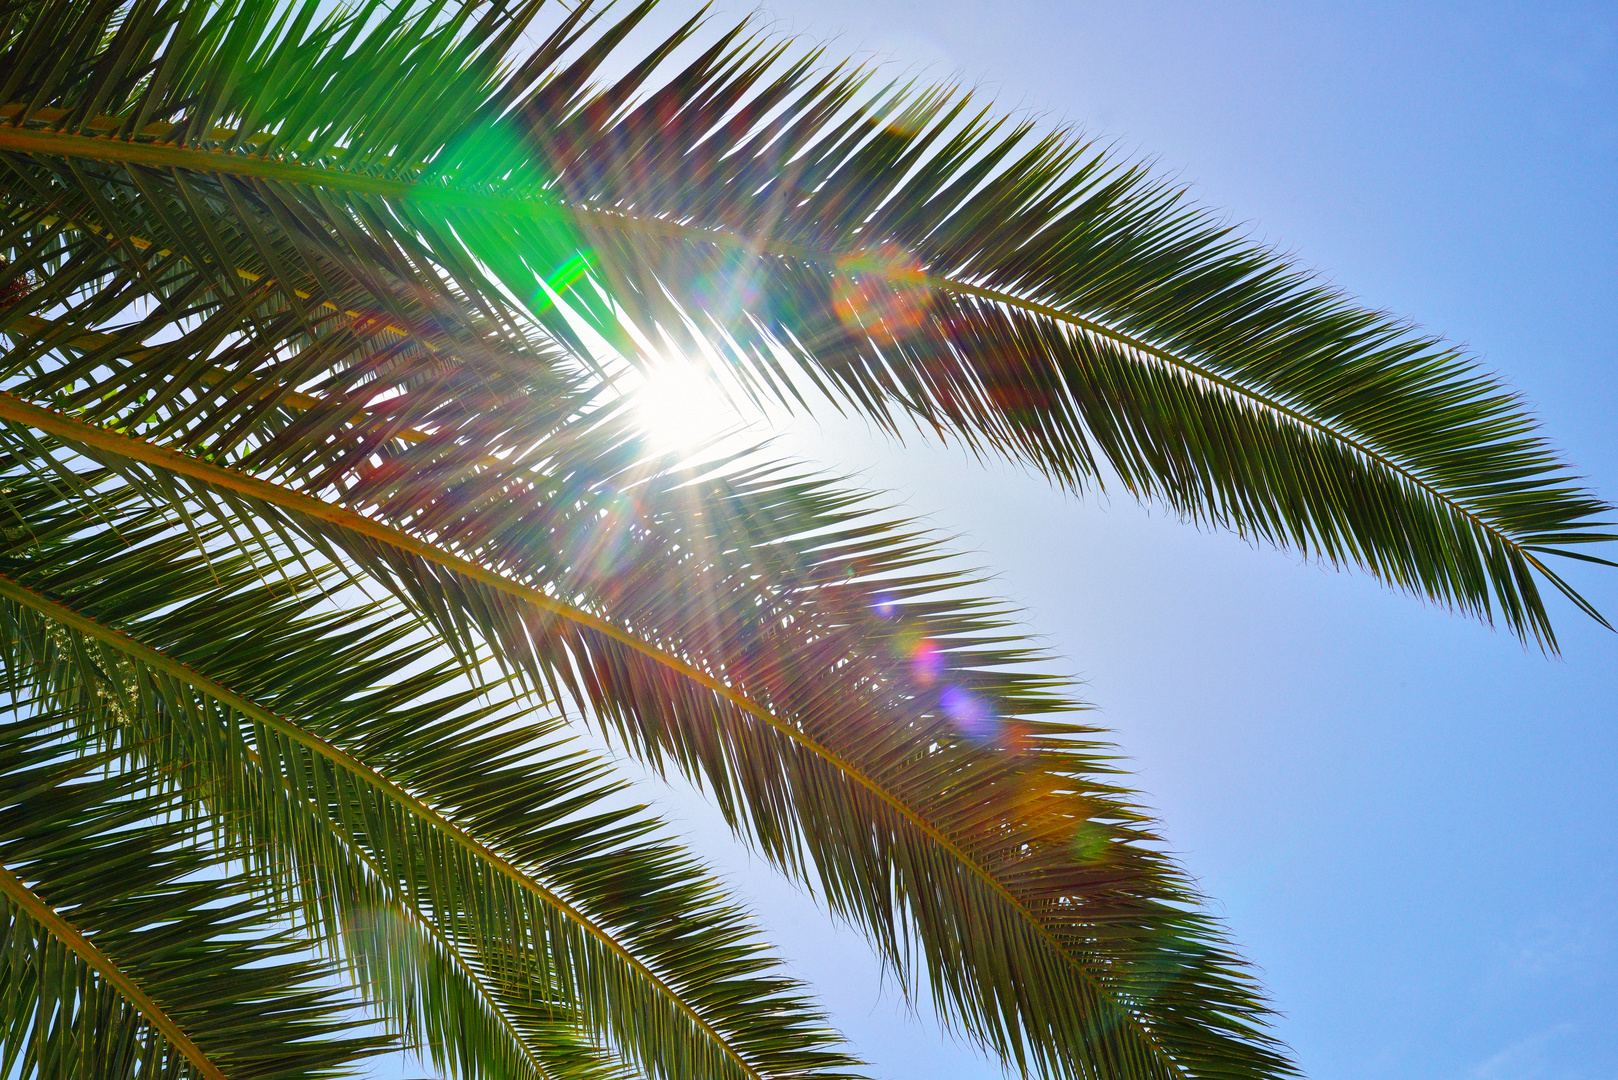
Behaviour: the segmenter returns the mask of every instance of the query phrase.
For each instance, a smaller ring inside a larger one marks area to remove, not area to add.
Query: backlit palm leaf
[[[835,1075],[841,1057],[815,1048],[829,1038],[788,983],[762,973],[769,963],[700,873],[666,847],[644,841],[648,823],[602,808],[578,817],[604,797],[600,767],[556,744],[553,720],[521,721],[524,710],[479,706],[442,663],[417,671],[431,643],[410,642],[410,622],[385,609],[310,611],[322,598],[318,580],[288,574],[267,591],[264,576],[281,570],[217,550],[218,529],[197,519],[192,535],[168,527],[121,489],[93,475],[74,478],[95,496],[99,522],[50,510],[54,492],[18,478],[10,492],[27,537],[0,576],[8,627],[7,670],[57,696],[111,698],[91,730],[207,801],[220,820],[240,830],[249,862],[266,857],[271,884],[289,879],[308,922],[358,939],[356,961],[418,1028],[443,1065],[480,1075],[589,1076],[601,1067],[568,1043],[572,1024],[585,1020],[652,1074]],[[454,980],[396,968],[424,962],[414,953],[378,952],[367,937],[424,934],[435,939],[426,960],[456,969]],[[72,634],[66,663],[47,626]]]
[[[351,1008],[318,981],[328,967],[298,956],[297,939],[265,917],[238,883],[224,876],[226,855],[210,845],[207,823],[183,817],[184,804],[74,740],[79,718],[57,712],[49,701],[12,697],[12,719],[0,729],[0,1006],[6,1075],[34,1077],[190,1076],[211,1078],[329,1075],[375,1048],[376,1040],[332,1037],[354,1021]]]

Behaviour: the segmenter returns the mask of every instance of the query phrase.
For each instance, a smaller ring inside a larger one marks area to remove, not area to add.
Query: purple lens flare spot
[[[1001,724],[991,707],[979,696],[958,686],[951,685],[944,688],[940,695],[940,704],[945,712],[963,734],[974,741],[985,742],[996,740],[1000,733]]]

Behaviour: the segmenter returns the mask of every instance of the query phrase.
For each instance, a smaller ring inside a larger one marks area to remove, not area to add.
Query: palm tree
[[[754,451],[680,458],[647,444],[623,388],[628,374],[677,360],[707,366],[738,394],[779,409],[838,408],[1024,464],[1074,492],[1111,482],[1181,514],[1371,575],[1555,650],[1542,584],[1600,620],[1546,558],[1588,559],[1605,507],[1571,479],[1517,401],[1445,344],[1354,304],[1217,224],[1173,189],[1064,132],[1042,134],[953,90],[894,85],[738,26],[714,33],[698,18],[649,46],[632,36],[651,9],[413,0],[338,8],[313,0],[9,0],[0,10],[0,520],[0,653],[10,714],[0,730],[0,1043],[6,1076],[329,1076],[406,1043],[447,1076],[565,1079],[858,1077],[860,1065],[722,889],[566,728],[588,723],[621,750],[702,786],[741,838],[861,930],[907,989],[929,992],[944,1021],[1016,1070],[1052,1079],[1291,1076],[1257,985],[1118,777],[1106,741],[1015,622],[931,537],[866,494]]]

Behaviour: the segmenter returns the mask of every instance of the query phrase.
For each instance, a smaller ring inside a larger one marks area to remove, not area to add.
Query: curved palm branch
[[[60,498],[47,487],[15,482],[10,493],[27,539],[0,573],[9,626],[27,628],[29,613],[78,638],[70,655],[112,656],[113,663],[54,664],[41,631],[10,634],[7,669],[57,695],[107,684],[115,691],[113,741],[212,801],[214,814],[242,828],[245,851],[282,853],[277,881],[299,881],[309,920],[365,937],[394,908],[429,937],[456,978],[390,970],[399,963],[360,942],[361,962],[386,984],[387,998],[410,1011],[426,990],[443,996],[410,1021],[442,1063],[478,1075],[591,1076],[601,1065],[567,1043],[572,1024],[586,1023],[653,1075],[690,1072],[748,1077],[834,1075],[847,1063],[789,983],[762,973],[768,965],[745,925],[697,870],[665,846],[645,843],[646,822],[603,809],[576,817],[601,801],[600,768],[548,738],[556,722],[521,722],[511,708],[473,707],[470,691],[451,692],[456,667],[410,672],[432,645],[405,640],[409,621],[374,607],[311,613],[321,584],[226,552],[198,553],[194,542],[219,542],[219,529],[199,519],[189,537],[93,475],[77,482],[98,494],[95,525],[76,512],[50,512]],[[266,592],[266,572],[281,584]]]
[[[226,875],[228,854],[210,844],[207,824],[184,816],[184,804],[75,738],[79,718],[58,711],[48,699],[12,698],[13,718],[0,729],[0,985],[4,990],[4,1061],[8,1075],[53,1077],[190,1076],[209,1078],[327,1075],[376,1049],[377,1039],[334,1037],[353,1025],[352,1004],[319,983],[331,970],[302,953],[299,941],[269,919],[239,882]]]
[[[87,71],[89,112],[16,101],[1,145],[42,157],[225,175],[258,190],[313,187],[342,212],[351,240],[381,245],[412,235],[461,286],[494,295],[485,267],[565,340],[576,340],[549,305],[559,299],[622,348],[699,333],[759,387],[801,401],[786,356],[820,389],[892,426],[896,413],[1028,462],[1071,487],[1099,480],[1100,457],[1139,495],[1162,498],[1181,513],[1369,570],[1385,580],[1508,626],[1555,648],[1535,574],[1595,614],[1540,558],[1609,538],[1590,520],[1606,508],[1576,487],[1512,396],[1450,349],[1386,317],[1360,311],[1267,252],[1251,248],[1147,176],[1058,135],[1037,139],[948,92],[866,91],[865,76],[782,60],[783,50],[732,30],[664,84],[648,89],[653,71],[695,32],[690,24],[609,88],[586,88],[650,4],[600,32],[571,64],[562,60],[586,26],[584,5],[503,81],[493,69],[533,8],[481,19],[395,16],[355,43],[369,12],[275,44],[265,16],[232,19],[217,42],[199,27],[192,81],[154,78],[124,110],[106,113],[117,65]],[[430,95],[409,113],[377,91],[383,71]],[[182,123],[148,120],[206,84]],[[313,209],[287,193],[288,215]],[[315,90],[341,109],[314,110]]]
[[[787,866],[807,846],[834,906],[871,928],[894,962],[907,966],[901,922],[911,917],[938,996],[964,1024],[1013,1059],[1031,1052],[1046,1068],[1108,1070],[1107,1057],[1150,1075],[1233,1057],[1268,1068],[1277,1062],[1251,1025],[1258,1007],[1250,985],[1173,870],[1143,847],[1139,812],[1092,776],[1107,769],[1084,728],[1038,718],[1062,703],[1048,695],[1049,680],[1001,670],[1029,659],[1027,652],[994,647],[1005,617],[966,600],[934,601],[970,582],[935,571],[908,577],[901,571],[938,557],[910,534],[847,518],[848,497],[815,484],[738,476],[692,507],[700,487],[684,484],[663,496],[677,512],[659,515],[654,493],[636,490],[643,530],[612,576],[605,606],[635,631],[554,598],[591,592],[597,548],[530,505],[526,547],[503,546],[503,560],[521,570],[525,553],[542,567],[563,557],[534,543],[560,533],[584,572],[563,575],[550,592],[491,574],[474,563],[354,513],[143,442],[35,411],[27,419],[95,454],[118,453],[166,468],[176,479],[209,482],[218,497],[249,495],[261,520],[276,507],[294,513],[280,527],[337,546],[431,613],[451,607],[515,660],[531,654],[542,678],[560,682],[654,760],[666,752],[712,781],[724,809]],[[951,692],[984,703],[1015,735],[1017,753],[983,752],[982,737],[964,737],[949,706]],[[869,612],[862,583],[848,593],[854,566],[907,614],[891,622]],[[949,678],[932,686],[895,647],[925,646]],[[1015,987],[973,981],[1009,961],[1020,975]],[[677,555],[682,550],[737,556],[706,565]],[[1021,1042],[1029,1016],[1045,1024],[1046,1038]],[[1198,1011],[1212,1000],[1228,1015],[1211,1023]],[[651,524],[683,528],[660,544]],[[951,878],[959,887],[940,896],[935,883]],[[669,639],[683,643],[680,657],[665,652]],[[599,525],[594,501],[580,517]],[[168,520],[197,515],[181,505]],[[443,618],[451,642],[458,618]]]

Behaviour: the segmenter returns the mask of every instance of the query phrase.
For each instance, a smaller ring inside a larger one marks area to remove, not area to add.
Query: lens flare
[[[573,533],[569,547],[578,555],[576,565],[581,573],[594,580],[609,580],[623,571],[632,560],[634,553],[635,526],[639,513],[633,499],[621,492],[613,496],[580,523]]]
[[[930,304],[930,290],[920,263],[908,253],[889,247],[845,257],[838,262],[839,273],[833,284],[833,304],[838,317],[849,329],[888,339],[900,339],[921,325],[927,315]]]
[[[998,718],[988,704],[979,696],[957,686],[948,686],[940,693],[940,703],[944,711],[962,734],[973,741],[983,743],[996,741],[1000,733],[1001,726]]]
[[[937,644],[928,639],[921,639],[911,647],[909,659],[913,675],[922,686],[929,686],[936,682],[943,669],[944,657]]]
[[[715,256],[715,263],[705,272],[696,269],[687,279],[689,302],[693,310],[700,311],[711,321],[721,326],[728,326],[754,307],[760,296],[757,261],[742,250]]]

